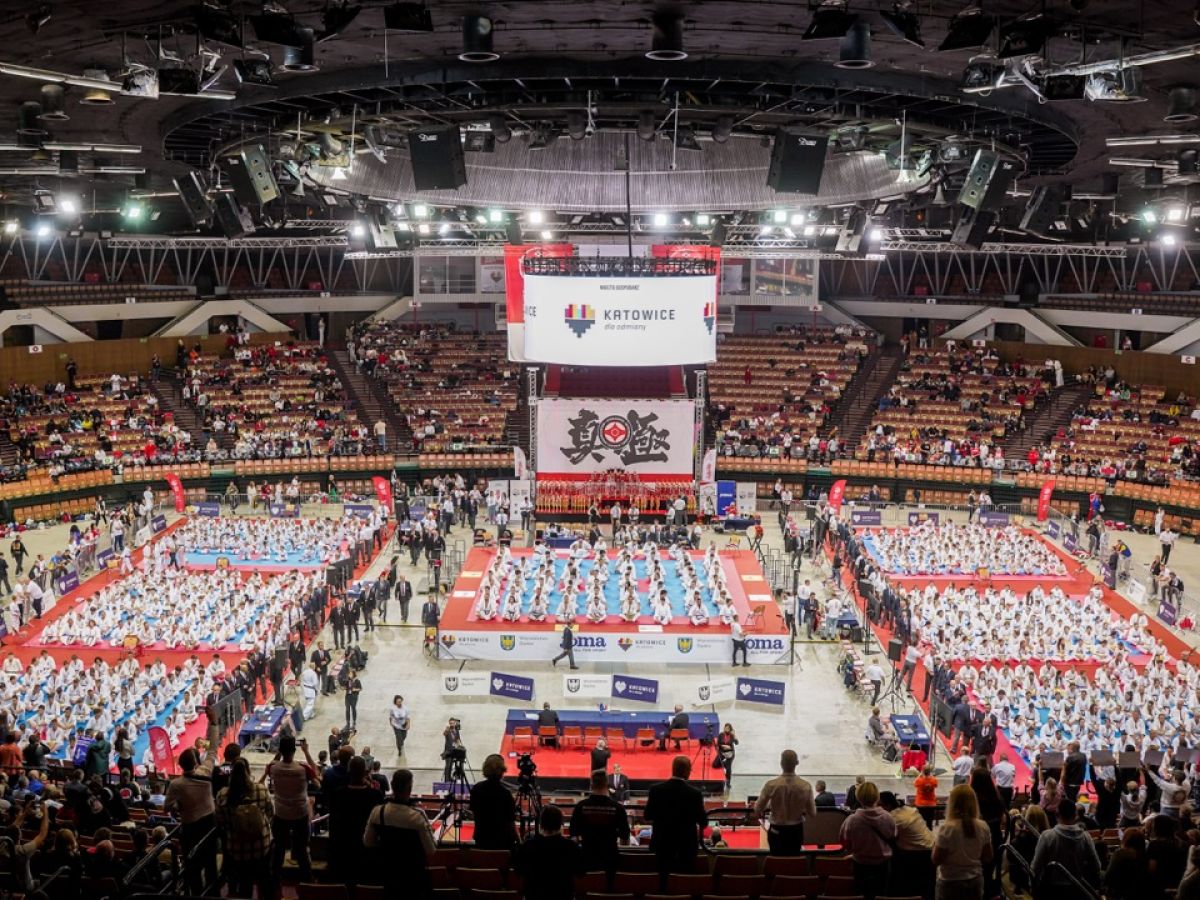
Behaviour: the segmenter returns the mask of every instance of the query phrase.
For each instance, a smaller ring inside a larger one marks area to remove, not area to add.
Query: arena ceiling
[[[416,4],[303,0],[267,5],[236,1],[218,6],[126,0],[115,4],[19,0],[0,19],[0,84],[10,137],[0,137],[0,184],[8,217],[30,210],[45,192],[76,196],[97,225],[159,231],[189,229],[171,182],[196,169],[215,187],[226,159],[245,145],[262,144],[276,163],[284,198],[258,222],[259,234],[286,233],[288,225],[343,227],[371,201],[428,205],[481,231],[494,225],[481,210],[544,211],[565,231],[572,221],[621,225],[623,206],[641,216],[707,212],[741,224],[780,207],[819,210],[891,198],[890,225],[925,223],[924,209],[953,196],[976,149],[993,150],[1019,164],[1009,225],[1015,226],[1026,193],[1038,184],[1069,184],[1077,198],[1061,210],[1070,235],[1101,239],[1151,202],[1187,200],[1194,174],[1200,35],[1195,2],[1060,0],[1051,3],[987,2],[974,18],[957,2],[755,0],[666,3],[638,0],[428,3],[430,31],[386,28],[387,18]],[[468,186],[453,192],[421,193],[413,187],[406,137],[417,127],[453,124],[468,136]],[[818,197],[776,194],[765,185],[771,138],[780,127],[827,134],[831,152]],[[175,68],[192,69],[205,88],[188,96],[132,97],[110,89],[107,104],[89,105],[98,84],[131,82],[156,69],[163,90]],[[311,62],[277,42],[245,18],[266,14],[315,31]],[[938,46],[984,15],[995,21],[973,46],[943,51]],[[852,67],[841,67],[847,13],[870,30],[869,46],[850,45]],[[245,83],[237,75],[269,60],[271,87]],[[138,197],[155,216],[131,223],[119,216]],[[67,85],[61,99],[46,77],[80,78],[87,69],[91,82]],[[1113,148],[1109,141],[1166,135],[1156,143]],[[656,42],[686,59],[648,59]],[[489,48],[495,59],[468,63],[460,55]],[[478,36],[479,15],[491,20],[490,48]],[[836,36],[806,40],[815,27]]]

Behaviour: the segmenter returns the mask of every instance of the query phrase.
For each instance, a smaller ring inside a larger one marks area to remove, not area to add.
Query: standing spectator
[[[915,798],[914,805],[925,821],[927,826],[932,828],[937,805],[937,796],[938,780],[934,774],[933,766],[927,764],[914,782]]]
[[[1100,884],[1100,862],[1094,842],[1088,833],[1078,822],[1078,812],[1075,802],[1063,796],[1057,806],[1057,824],[1040,835],[1031,865],[1034,879],[1034,900],[1088,900],[1076,890],[1057,867],[1050,867],[1050,862],[1058,862],[1069,873],[1096,892]]]
[[[15,562],[15,575],[20,576],[24,568],[24,562],[27,552],[19,534],[14,537],[10,547],[10,552]]]
[[[788,749],[782,752],[780,759],[781,774],[765,783],[755,804],[755,811],[761,820],[769,810],[770,822],[767,835],[771,856],[792,856],[800,854],[803,846],[804,824],[807,818],[815,816],[817,811],[812,786],[794,773],[798,763],[798,755],[794,750]]]
[[[362,683],[355,668],[350,668],[347,674],[345,685],[345,701],[346,729],[356,729],[357,719],[357,702],[362,689]]]
[[[721,768],[724,772],[725,778],[725,787],[727,794],[730,789],[737,746],[739,742],[734,731],[732,724],[727,722],[718,736],[716,742],[717,759]]]
[[[309,851],[310,823],[309,788],[320,784],[319,772],[309,753],[306,739],[299,744],[305,756],[305,763],[295,761],[297,742],[293,734],[285,734],[280,737],[278,758],[267,766],[266,775],[270,780],[275,803],[275,811],[271,829],[274,837],[272,873],[277,880],[281,875],[284,858],[290,847],[291,856],[298,868],[301,882],[312,881],[312,869]]]
[[[427,897],[432,893],[428,865],[433,858],[436,848],[430,824],[424,813],[411,802],[413,775],[409,769],[398,769],[392,774],[391,795],[386,802],[376,807],[369,815],[362,838],[365,847],[374,851],[377,863],[373,868],[379,874],[387,896]]]
[[[216,761],[215,742],[217,738],[217,724],[210,723],[206,739],[197,741],[197,746],[185,749],[177,759],[182,775],[171,781],[166,790],[164,808],[181,822],[180,849],[186,862],[185,875],[189,892],[196,896],[202,895],[204,888],[217,884],[216,843],[211,834],[216,827],[214,799],[211,782],[211,774]]]
[[[902,805],[894,793],[885,791],[880,793],[880,805],[892,818],[896,824],[897,834],[893,850],[890,889],[896,895],[928,896],[933,882],[933,870],[930,856],[934,848],[934,836],[925,822],[923,816],[913,807]]]
[[[363,836],[367,822],[373,810],[384,801],[384,794],[368,776],[368,766],[362,756],[352,756],[347,767],[348,782],[329,793],[329,858],[336,878],[346,884],[357,884],[365,872],[367,861],[363,847]]]
[[[404,753],[404,746],[410,722],[410,717],[402,696],[397,694],[393,699],[393,705],[389,710],[389,723],[394,733],[398,755],[402,757]]]
[[[988,770],[980,765],[972,770],[970,778],[970,786],[974,794],[977,808],[976,816],[987,824],[990,834],[990,845],[994,850],[1003,844],[1007,814],[1007,808],[1004,804]],[[998,863],[994,868],[990,866],[985,869],[985,882],[984,887],[989,896],[993,896],[995,884],[999,881],[1000,873]]]
[[[580,847],[562,835],[563,813],[557,806],[547,805],[542,809],[539,820],[539,833],[518,848],[513,855],[513,867],[521,877],[526,900],[572,900],[575,894],[575,876],[582,873]]]
[[[866,781],[857,787],[856,798],[861,807],[842,822],[840,833],[841,842],[851,857],[856,890],[867,900],[874,900],[877,895],[887,893],[892,847],[896,834],[896,822],[878,806],[879,792],[874,783]]]
[[[686,756],[674,756],[672,763],[672,775],[669,780],[653,785],[649,791],[643,818],[652,825],[650,849],[656,858],[658,869],[665,883],[666,874],[673,872],[693,873],[700,840],[700,833],[707,821],[702,795],[698,789],[688,783],[691,770],[691,760]]]
[[[11,878],[18,890],[27,894],[31,893],[35,887],[30,863],[44,843],[49,831],[49,811],[42,808],[39,830],[33,838],[27,841],[22,841],[22,826],[33,807],[36,798],[31,795],[26,797],[10,824],[0,832],[0,836],[8,839],[0,842],[0,862],[5,870],[11,873]]]
[[[472,786],[470,793],[470,808],[475,820],[474,838],[475,846],[484,849],[510,849],[517,843],[516,816],[516,804],[512,794],[502,781],[506,768],[505,759],[498,754],[491,754],[485,758],[481,769],[484,779]]]
[[[1006,810],[1011,808],[1014,792],[1016,769],[1009,759],[1008,754],[1002,752],[999,756],[998,761],[992,768],[992,776],[1002,800]]]
[[[1161,552],[1161,561],[1164,566],[1168,564],[1172,549],[1179,536],[1172,528],[1166,527],[1159,532],[1158,537],[1160,542]]]
[[[1140,827],[1130,827],[1123,831],[1120,848],[1111,854],[1104,876],[1105,895],[1111,900],[1140,900],[1145,896],[1150,877],[1146,852],[1145,834]]]
[[[935,900],[980,900],[984,895],[983,867],[992,862],[994,850],[988,825],[978,818],[978,807],[974,791],[967,785],[959,785],[952,788],[947,805],[945,820],[937,831],[932,859],[937,868]]]
[[[216,820],[223,836],[223,857],[231,895],[250,898],[257,885],[259,900],[268,900],[275,897],[270,863],[272,834],[271,821],[274,814],[274,804],[266,787],[252,779],[248,760],[240,757],[233,765],[229,786],[220,791],[215,801]]]
[[[575,805],[570,822],[570,832],[573,838],[580,842],[585,871],[604,871],[607,875],[610,885],[616,871],[618,859],[618,845],[628,845],[630,837],[628,818],[625,808],[609,796],[607,774],[602,770],[593,770],[590,780],[590,794]]]

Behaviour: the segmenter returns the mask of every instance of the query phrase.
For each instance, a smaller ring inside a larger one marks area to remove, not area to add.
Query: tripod
[[[699,746],[692,759],[693,765],[700,759],[701,781],[707,781],[710,773],[712,748],[714,744],[714,735],[712,722],[706,724],[706,733],[704,738],[699,742]]]
[[[525,776],[523,773],[519,778],[516,800],[519,833],[522,841],[531,833],[536,833],[542,809],[542,799],[536,781],[536,775]]]
[[[902,698],[902,692],[903,686],[900,676],[900,670],[893,666],[891,680],[887,688],[884,692],[877,700],[875,705],[880,705],[887,699],[890,703],[893,715],[897,713],[898,703]]]
[[[448,796],[434,821],[443,821],[444,827],[438,838],[439,843],[445,841],[449,833],[454,832],[453,842],[457,843],[461,841],[461,833],[468,798],[470,793],[471,783],[466,773],[471,771],[464,752],[462,757],[452,760],[451,776]]]

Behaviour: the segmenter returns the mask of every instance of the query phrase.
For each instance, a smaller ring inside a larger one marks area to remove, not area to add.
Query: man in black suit
[[[411,585],[407,579],[402,575],[398,575],[395,587],[395,595],[400,607],[401,619],[403,625],[407,623],[409,612],[409,608],[413,595],[413,590]]]
[[[996,731],[997,727],[997,721],[994,715],[980,713],[972,738],[972,755],[976,757],[984,756],[990,759],[996,749],[997,743]]]
[[[437,628],[440,621],[440,610],[436,596],[430,596],[425,602],[422,607],[421,617],[422,625],[428,628]]]
[[[596,746],[592,749],[590,759],[590,764],[592,772],[601,771],[607,771],[609,759],[611,758],[611,752],[608,748],[607,741],[601,737],[597,742]]]
[[[538,714],[538,720],[539,734],[542,727],[554,727],[556,736],[559,729],[559,717],[556,711],[553,710],[548,702],[544,702],[542,709]],[[557,736],[539,739],[546,746],[557,747]]]
[[[619,803],[624,803],[628,801],[630,794],[630,785],[628,777],[624,775],[619,764],[614,764],[612,773],[608,777],[608,788],[610,797],[615,801]]]
[[[345,609],[343,603],[336,603],[331,610],[329,614],[329,621],[333,635],[335,649],[341,649],[346,645],[345,632]]]
[[[672,718],[668,722],[666,732],[662,735],[659,746],[660,750],[666,750],[666,742],[671,731],[678,729],[687,729],[690,721],[688,713],[684,711],[682,705],[676,704],[674,709]],[[680,751],[680,743],[676,740],[675,745],[675,751]]]
[[[655,857],[664,884],[669,873],[694,873],[701,832],[707,821],[702,794],[698,789],[687,782],[691,771],[691,760],[686,756],[676,756],[672,763],[672,776],[670,780],[656,784],[650,788],[643,816],[644,820],[652,825],[650,848]]]
[[[560,648],[562,652],[552,659],[552,665],[556,666],[557,662],[566,657],[572,670],[578,669],[575,660],[573,648],[575,643],[573,627],[569,623],[564,626],[560,643]]]

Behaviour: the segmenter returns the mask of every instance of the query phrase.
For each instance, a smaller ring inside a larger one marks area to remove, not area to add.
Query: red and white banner
[[[1051,478],[1044,481],[1039,491],[1037,509],[1037,521],[1044,521],[1048,518],[1055,484],[1055,479]]]
[[[381,476],[374,476],[372,480],[378,501],[384,509],[388,510],[390,515],[393,508],[393,500],[392,489],[389,480]]]
[[[159,773],[172,772],[174,764],[169,737],[165,729],[154,725],[147,730],[147,734],[154,766]]]
[[[173,496],[174,504],[176,512],[182,513],[186,507],[186,495],[181,480],[177,474],[173,473],[167,473],[165,477]]]
[[[828,504],[835,512],[840,511],[843,502],[847,481],[844,479],[839,479],[832,484],[828,498]]]
[[[704,483],[716,482],[717,453],[715,448],[709,448],[705,453],[702,460],[700,481]]]
[[[526,455],[523,449],[519,447],[513,447],[514,459],[514,478],[518,480],[525,480],[528,476],[528,463]]]
[[[537,474],[538,478],[572,476],[619,470],[640,476],[673,477],[689,481],[693,478],[695,432],[693,403],[689,401],[633,400],[543,399],[537,403]]]

